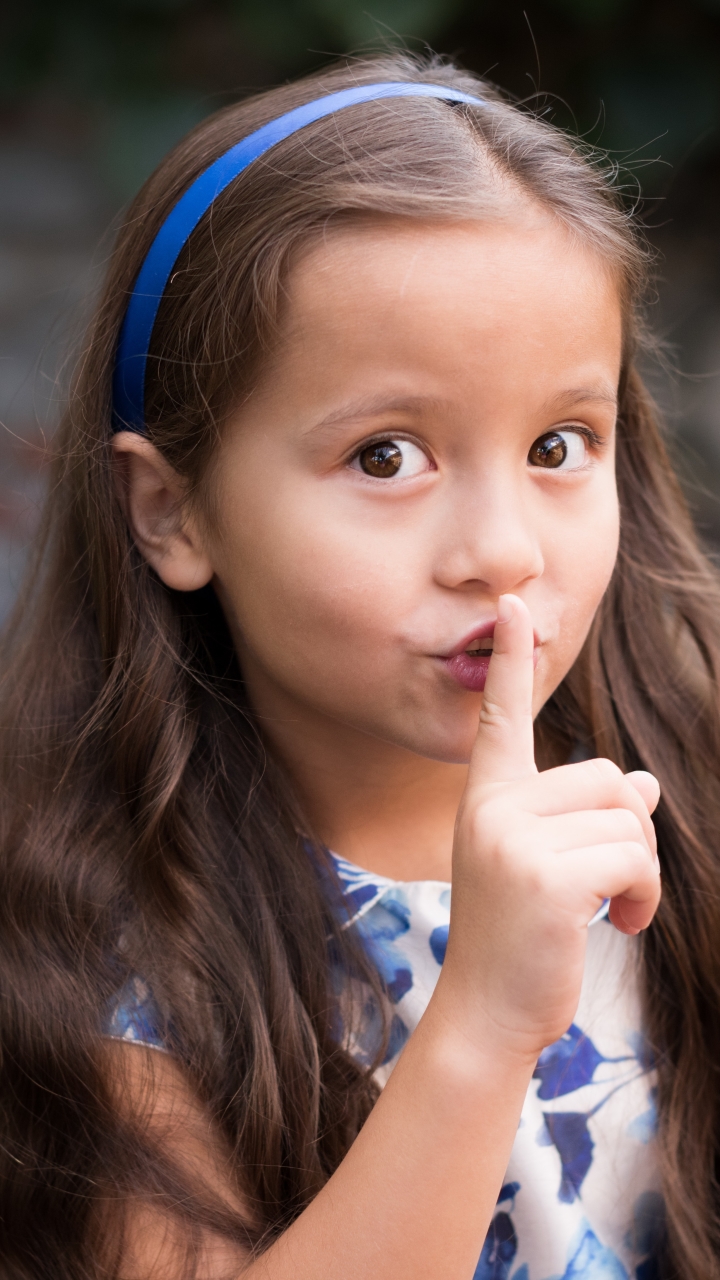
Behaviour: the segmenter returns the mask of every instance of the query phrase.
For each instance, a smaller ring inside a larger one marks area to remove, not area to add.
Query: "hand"
[[[659,798],[659,783],[647,772],[625,774],[609,760],[597,759],[538,773],[534,760],[532,699],[533,685],[533,629],[528,609],[519,598],[507,595],[500,598],[493,650],[467,785],[458,816],[453,861],[453,899],[449,944],[437,997],[467,1034],[486,1043],[488,1035],[497,1037],[499,1047],[532,1058],[566,1031],[576,1012],[582,980],[588,924],[606,898],[611,898],[610,919],[617,929],[632,935],[649,926],[661,893],[654,827],[650,815]]]

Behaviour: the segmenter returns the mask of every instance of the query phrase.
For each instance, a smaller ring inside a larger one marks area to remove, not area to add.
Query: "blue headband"
[[[422,83],[387,82],[350,88],[324,96],[286,113],[257,130],[224,153],[197,178],[174,207],[155,237],[136,280],[120,333],[113,380],[113,430],[130,430],[145,434],[144,403],[146,362],[154,324],[164,290],[177,259],[189,236],[217,197],[251,162],[300,129],[345,107],[378,99],[400,97],[425,97],[474,105],[485,105],[483,100],[448,87]]]

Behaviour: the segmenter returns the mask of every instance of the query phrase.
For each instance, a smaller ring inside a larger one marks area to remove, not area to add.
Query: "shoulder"
[[[147,983],[139,976],[133,975],[118,992],[110,1003],[103,1021],[103,1035],[114,1040],[133,1042],[157,1049],[167,1049],[167,1029],[159,1008]]]
[[[102,1061],[112,1103],[129,1136],[140,1135],[147,1150],[160,1156],[158,1170],[166,1169],[188,1193],[182,1198],[183,1212],[171,1206],[163,1195],[144,1194],[140,1188],[125,1196],[113,1222],[104,1224],[103,1236],[114,1238],[122,1260],[119,1273],[123,1278],[152,1276],[154,1280],[176,1280],[192,1258],[198,1280],[227,1280],[238,1277],[251,1260],[249,1241],[253,1226],[228,1144],[191,1083],[183,1067],[171,1053],[157,1053],[152,1045],[110,1038],[103,1041]],[[213,1206],[203,1225],[203,1206]]]

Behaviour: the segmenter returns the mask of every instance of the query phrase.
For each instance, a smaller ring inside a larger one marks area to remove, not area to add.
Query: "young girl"
[[[698,548],[635,364],[645,253],[604,172],[579,145],[452,66],[391,55],[329,71],[222,111],[198,127],[162,164],[129,210],[61,428],[40,552],[4,652],[0,1039],[2,1058],[0,1258],[2,1277],[320,1280],[550,1280],[720,1276],[720,867],[716,842],[720,813],[720,593],[716,574]]]

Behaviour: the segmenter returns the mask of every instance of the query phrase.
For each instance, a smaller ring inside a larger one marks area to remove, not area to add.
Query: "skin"
[[[591,255],[568,244],[564,233],[540,211],[527,210],[523,227],[414,227],[401,223],[339,235],[297,263],[290,286],[284,341],[254,393],[230,425],[208,482],[217,516],[210,530],[189,514],[180,532],[172,523],[181,489],[148,444],[128,432],[116,438],[132,476],[132,519],[145,553],[169,584],[185,590],[212,579],[228,612],[255,708],[302,791],[308,817],[327,844],[371,870],[403,878],[450,878],[453,829],[482,698],[458,687],[431,655],[446,652],[480,623],[493,619],[499,594],[513,590],[528,604],[540,644],[533,699],[535,714],[574,662],[611,573],[617,549],[618,513],[614,476],[614,425],[622,330],[614,283]],[[407,479],[373,480],[346,465],[353,450],[378,433],[400,432],[427,451],[427,469]],[[527,467],[528,449],[543,432],[568,422],[594,431],[600,440],[581,472],[562,473]]]
[[[295,779],[314,830],[337,851],[384,875],[453,880],[453,911],[447,956],[436,992],[365,1128],[327,1187],[275,1246],[246,1272],[272,1278],[471,1277],[494,1206],[538,1052],[564,1032],[575,1014],[582,976],[587,923],[607,896],[615,926],[631,934],[650,923],[660,892],[652,821],[658,786],[648,774],[623,775],[608,760],[536,771],[532,719],[575,661],[613,570],[619,536],[613,440],[622,333],[616,285],[605,267],[540,209],[522,206],[514,223],[449,225],[386,223],[336,232],[294,264],[280,344],[254,392],[231,420],[208,478],[214,521],[185,503],[182,484],[150,443],[128,432],[115,437],[120,489],[137,543],[168,585],[186,591],[212,581],[227,612],[251,696],[267,735]],[[495,647],[484,695],[460,688],[439,658],[488,621],[495,624]],[[407,441],[405,471],[388,481],[363,474],[357,452],[378,436]],[[576,465],[555,471],[527,465],[532,443],[551,429],[566,431]]]

